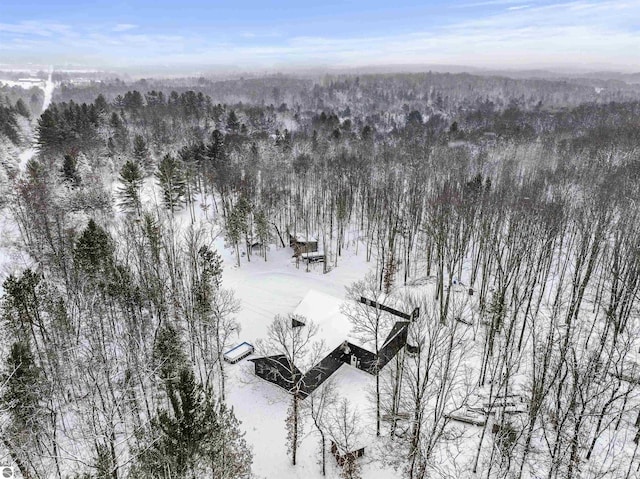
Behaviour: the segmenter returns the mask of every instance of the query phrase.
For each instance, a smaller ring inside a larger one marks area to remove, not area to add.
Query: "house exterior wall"
[[[364,456],[365,452],[365,448],[363,447],[353,451],[347,452],[341,452],[335,442],[331,440],[331,452],[335,459],[338,465],[342,467],[348,461],[354,461],[358,458]]]
[[[289,233],[289,244],[294,250],[295,255],[297,256],[303,253],[310,253],[318,251],[318,240],[298,241],[295,236]]]
[[[295,242],[293,246],[294,250],[296,256],[305,253],[310,253],[318,251],[318,241],[309,241],[307,242]]]
[[[375,354],[365,349],[353,344],[348,343],[351,350],[351,354],[357,356],[360,361],[359,367],[358,365],[357,368],[371,374],[375,374],[376,366],[377,362]],[[350,364],[350,355],[345,355],[344,363]]]

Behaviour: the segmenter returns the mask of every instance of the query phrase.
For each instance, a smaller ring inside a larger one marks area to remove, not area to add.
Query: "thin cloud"
[[[70,33],[72,29],[69,25],[52,22],[41,21],[24,21],[17,23],[0,23],[0,33],[6,33],[29,36],[50,37],[56,35],[66,35]]]
[[[518,4],[524,3],[529,0],[484,0],[486,1],[471,2],[458,5],[455,5],[455,8],[472,8],[484,6],[500,6]]]
[[[113,29],[114,32],[123,32],[131,30],[138,28],[138,25],[126,23],[120,23],[122,24],[117,24]]]

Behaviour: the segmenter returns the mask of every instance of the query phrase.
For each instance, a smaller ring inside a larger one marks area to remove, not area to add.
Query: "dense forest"
[[[19,247],[29,259],[29,265],[4,277],[0,310],[3,342],[0,404],[2,445],[24,478],[89,478],[252,477],[252,451],[226,394],[229,371],[222,358],[240,325],[236,314],[244,306],[223,279],[223,268],[247,268],[288,244],[287,232],[317,237],[325,258],[318,275],[332,275],[351,254],[363,257],[371,272],[347,288],[348,299],[368,294],[408,309],[421,307],[408,338],[419,352],[400,356],[378,375],[371,402],[381,446],[375,459],[405,478],[464,477],[637,478],[640,431],[640,86],[614,79],[524,79],[429,72],[422,74],[337,75],[318,78],[279,75],[241,79],[195,79],[96,80],[78,85],[59,76],[51,105],[40,113],[38,97],[0,89],[0,184],[2,214],[17,226]],[[346,404],[329,388],[287,412],[288,456],[295,463],[302,422],[313,424],[338,444],[344,431],[329,425],[356,420]],[[474,407],[474,396],[482,397],[481,422],[472,437],[461,434],[454,418]],[[381,318],[353,310],[353,322],[377,345]],[[225,264],[213,244],[217,234],[233,253],[233,264]],[[16,157],[33,140],[38,152],[22,166]],[[524,408],[512,414],[507,400],[516,386]],[[340,465],[342,477],[362,477],[353,460]],[[384,416],[404,420],[407,434],[397,435],[398,421],[383,422]],[[465,303],[455,287],[463,283]]]

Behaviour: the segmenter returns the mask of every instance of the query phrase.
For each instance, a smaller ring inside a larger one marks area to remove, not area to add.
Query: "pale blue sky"
[[[262,68],[290,66],[335,66],[340,67],[393,64],[442,64],[494,67],[526,68],[535,67],[640,70],[640,0],[576,1],[476,0],[410,2],[406,0],[323,1],[287,0],[276,1],[132,0],[95,1],[59,0],[0,0],[0,64],[31,62],[43,64],[71,64],[90,67],[172,66],[185,68],[195,65],[233,65],[242,68]]]

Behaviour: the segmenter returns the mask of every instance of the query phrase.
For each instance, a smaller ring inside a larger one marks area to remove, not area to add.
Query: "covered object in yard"
[[[254,352],[254,346],[246,342],[242,342],[230,350],[224,353],[223,357],[225,361],[233,364],[238,362],[244,358],[248,356]]]

